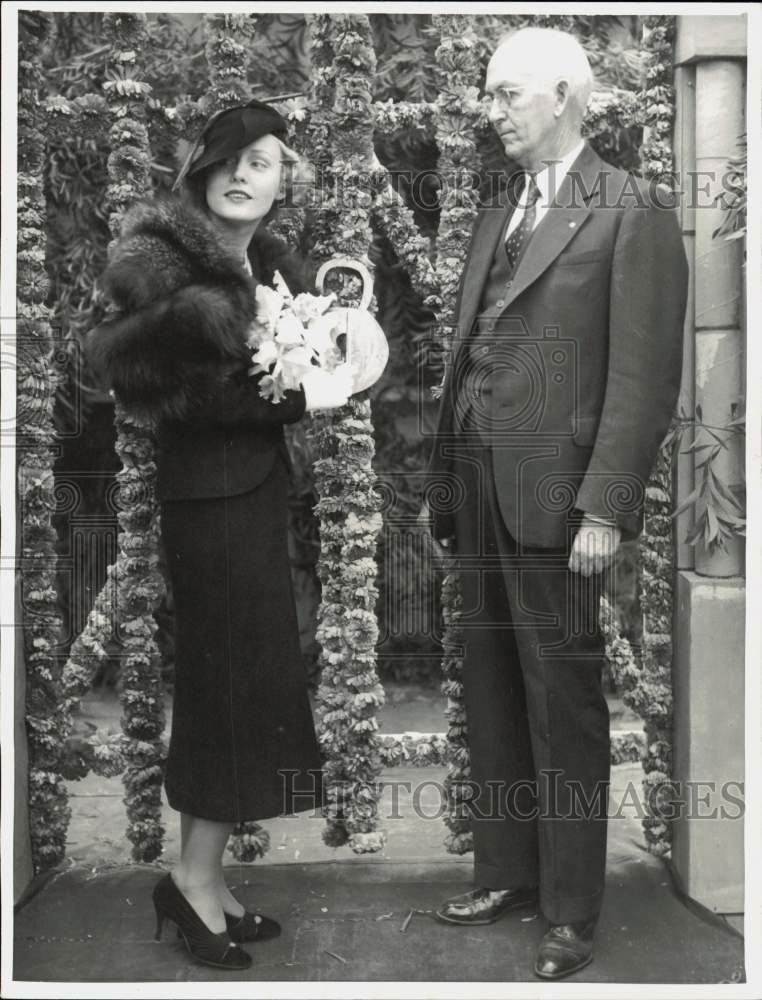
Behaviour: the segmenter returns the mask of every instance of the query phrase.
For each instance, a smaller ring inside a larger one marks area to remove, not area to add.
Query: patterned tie
[[[519,223],[505,241],[504,246],[512,276],[533,230],[536,218],[536,205],[540,192],[531,173],[525,173],[525,186],[528,186],[525,210]]]

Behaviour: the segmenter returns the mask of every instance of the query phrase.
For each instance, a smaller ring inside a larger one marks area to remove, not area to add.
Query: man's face
[[[554,113],[556,99],[553,84],[514,45],[500,47],[492,57],[487,70],[485,90],[492,98],[489,113],[489,120],[500,137],[507,155],[526,168],[534,167],[547,149],[553,146],[553,141],[561,123]]]

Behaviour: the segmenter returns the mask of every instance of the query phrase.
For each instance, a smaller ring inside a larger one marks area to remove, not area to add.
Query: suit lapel
[[[474,235],[471,255],[466,264],[467,279],[464,284],[458,316],[459,340],[467,337],[477,313],[483,292],[493,261],[498,242],[506,224],[508,212],[504,206],[497,205],[486,209],[482,224]]]
[[[591,212],[590,201],[598,186],[603,163],[587,142],[564,178],[553,202],[535,230],[519,263],[509,292],[504,299],[506,308],[547,269],[584,225]]]
[[[457,338],[454,345],[453,362],[453,371],[458,353],[468,336],[477,314],[486,282],[493,262],[497,246],[505,227],[509,215],[516,203],[516,186],[522,175],[519,171],[511,177],[502,198],[498,198],[496,203],[487,207],[483,210],[482,220],[472,239],[470,252],[464,266],[466,277],[463,283],[460,303],[456,318],[457,326]]]
[[[583,226],[591,211],[587,205],[566,208],[551,207],[538,225],[519,263],[509,292],[504,296],[505,308],[509,307],[513,301],[547,269]]]

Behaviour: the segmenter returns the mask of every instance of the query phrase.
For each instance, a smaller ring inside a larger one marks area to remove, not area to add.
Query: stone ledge
[[[679,16],[675,54],[675,65],[679,66],[714,58],[747,58],[747,26],[746,15],[710,15],[692,16]]]

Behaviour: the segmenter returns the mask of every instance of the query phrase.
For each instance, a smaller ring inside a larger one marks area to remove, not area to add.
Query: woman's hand
[[[316,367],[313,371],[309,371],[303,376],[301,384],[304,391],[307,411],[337,408],[346,404],[352,389],[352,379],[351,366],[344,363],[330,373]]]

